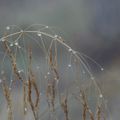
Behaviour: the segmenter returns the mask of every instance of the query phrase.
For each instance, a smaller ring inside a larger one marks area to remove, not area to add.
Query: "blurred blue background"
[[[107,96],[110,108],[112,112],[113,119],[116,120],[118,119],[120,108],[120,102],[119,104],[120,97],[119,93],[120,89],[120,37],[120,0],[0,0],[0,31],[2,32],[4,27],[8,25],[14,24],[19,25],[29,25],[34,23],[38,23],[43,24],[50,26],[55,26],[62,34],[68,44],[77,51],[81,51],[93,58],[105,68],[105,71],[102,73],[98,73],[99,79],[102,83],[102,87],[104,90],[104,94]]]

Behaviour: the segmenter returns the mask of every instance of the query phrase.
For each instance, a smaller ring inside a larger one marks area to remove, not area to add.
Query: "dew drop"
[[[6,39],[1,39],[2,42],[6,41],[4,40]]]
[[[27,112],[27,108],[26,107],[24,108],[25,112]]]
[[[71,52],[72,50],[70,47],[68,51]]]
[[[54,79],[57,81],[58,79],[55,77]]]
[[[20,31],[23,32],[23,30]]]
[[[103,95],[101,94],[98,96],[101,98],[103,98]]]
[[[13,82],[12,78],[11,81],[12,82]]]
[[[48,26],[45,26],[45,28],[48,28]]]
[[[59,39],[62,39],[61,35],[60,37],[59,35]]]
[[[14,45],[11,43],[10,46],[11,47]]]
[[[71,66],[71,64],[68,64],[69,69]]]
[[[59,35],[54,35],[55,38],[59,37],[57,36]]]
[[[10,30],[10,27],[8,26],[7,25],[6,30]]]
[[[101,71],[104,71],[104,68],[101,68]]]
[[[40,37],[42,36],[41,33],[36,34]]]
[[[46,73],[49,75],[50,75],[50,72]]]
[[[23,70],[18,70],[18,74],[19,73],[23,72]]]
[[[80,97],[82,97],[82,94],[80,92]]]
[[[18,42],[16,42],[15,45],[18,46]]]
[[[76,54],[76,51],[73,51],[73,54]]]

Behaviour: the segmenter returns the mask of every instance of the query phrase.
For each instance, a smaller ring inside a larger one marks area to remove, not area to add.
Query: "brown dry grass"
[[[39,109],[41,105],[41,101],[40,90],[37,84],[37,81],[39,81],[35,75],[34,71],[32,67],[32,60],[33,56],[32,53],[32,49],[33,48],[29,47],[27,53],[28,54],[27,59],[28,67],[26,68],[27,70],[27,75],[26,80],[18,71],[18,69],[16,57],[12,49],[10,48],[7,35],[6,34],[3,38],[3,45],[12,67],[13,73],[15,77],[14,82],[19,81],[22,83],[23,91],[23,101],[24,109],[23,111],[25,116],[27,114],[29,110],[31,110],[33,114],[34,118],[34,120],[41,120],[41,116],[39,114]],[[68,96],[63,96],[59,99],[58,95],[62,94],[60,93],[58,93],[58,84],[60,80],[61,77],[59,73],[58,66],[59,68],[58,61],[58,52],[56,44],[56,41],[54,46],[53,48],[51,44],[50,47],[49,47],[47,56],[48,58],[47,60],[49,71],[52,77],[44,79],[47,80],[47,85],[45,89],[46,91],[46,100],[48,104],[48,108],[50,112],[50,114],[55,115],[55,120],[56,120],[60,119],[56,117],[56,109],[58,106],[61,107],[62,110],[64,114],[64,120],[71,120],[70,114],[69,111],[70,111],[69,106],[69,100],[70,100]],[[102,120],[103,117],[102,114],[104,112],[102,108],[102,105],[97,104],[95,110],[96,108],[96,112],[93,112],[90,107],[89,102],[88,102],[86,93],[84,89],[81,89],[79,94],[73,98],[76,98],[81,102],[82,106],[82,114],[81,119],[84,120]],[[7,106],[9,108],[8,115],[8,120],[13,120],[13,115],[12,102],[14,105],[14,102],[12,100],[11,92],[9,89],[9,87],[4,79],[3,78],[2,84],[2,88],[4,92],[4,96],[6,100]],[[56,39],[57,43],[58,42],[67,48],[68,51],[70,52],[71,56],[75,58],[74,60],[80,61],[83,66],[88,70],[87,71],[91,76],[91,74],[87,68],[86,67],[85,63],[81,62],[81,61],[80,57],[76,54],[77,52],[72,49],[68,46],[65,42],[61,41],[61,38],[54,38],[53,36],[46,33],[41,32],[41,34],[43,34],[52,38]],[[97,88],[99,93],[101,93],[99,88]],[[94,80],[93,80],[95,84],[96,87],[98,87]],[[56,100],[58,104],[59,102],[59,105],[56,105]],[[76,65],[78,69],[79,66],[80,65]],[[78,73],[81,71],[77,71]],[[32,94],[34,93],[35,95]],[[98,99],[99,101],[99,96]],[[53,118],[48,118],[51,119]]]

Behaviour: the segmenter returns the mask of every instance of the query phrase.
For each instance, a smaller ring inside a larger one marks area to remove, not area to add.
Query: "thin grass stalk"
[[[97,120],[101,120],[101,107],[99,105],[97,108]]]
[[[28,81],[28,100],[31,107],[32,113],[33,111],[34,119],[37,120],[38,119],[37,116],[36,111],[37,113],[38,104],[40,99],[39,98],[39,91],[37,85],[35,81],[35,79],[34,75],[32,71],[32,52],[30,47],[29,52],[29,63],[28,74],[29,72]],[[34,103],[32,100],[32,86],[34,88],[36,95],[36,99]]]
[[[7,40],[5,39],[3,43],[4,43],[4,47],[7,52],[8,56],[9,56],[11,61],[12,67],[13,70],[17,80],[19,80],[23,82],[23,80],[21,76],[18,71],[17,66],[16,59],[13,53],[8,44]]]
[[[3,80],[2,85],[4,96],[6,100],[7,104],[8,116],[8,120],[13,120],[13,116],[12,107],[12,101],[10,92],[9,88],[5,82],[5,80]]]
[[[88,111],[90,118],[90,120],[94,120],[94,116],[93,113],[89,107],[86,96],[84,91],[81,90],[80,93],[81,91],[81,96],[83,108],[82,119],[82,120],[86,120],[87,114]]]
[[[69,114],[68,105],[68,101],[67,97],[62,97],[61,104],[62,109],[65,115],[65,120],[69,120],[69,115],[68,112]]]

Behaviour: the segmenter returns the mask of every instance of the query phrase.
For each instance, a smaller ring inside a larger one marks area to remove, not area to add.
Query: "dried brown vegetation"
[[[85,70],[89,77],[89,78],[86,79],[91,79],[90,85],[92,82],[94,87],[96,87],[101,96],[97,95],[97,100],[96,109],[95,107],[93,112],[93,110],[89,104],[88,97],[86,92],[82,86],[82,81],[79,87],[81,89],[79,93],[72,97],[77,99],[81,104],[82,113],[80,117],[81,120],[103,120],[103,116],[102,116],[104,107],[102,103],[101,104],[98,103],[99,99],[102,99],[102,102],[104,102],[104,100],[100,90],[97,85],[96,81],[93,78],[93,76],[90,71],[86,64],[85,59],[83,61],[83,55],[82,57],[77,54],[78,52],[75,51],[63,41],[61,40],[62,38],[56,35],[54,36],[45,32],[41,31],[31,31],[26,29],[26,31],[20,30],[22,31],[11,34],[6,34],[2,39],[1,37],[1,42],[4,47],[3,47],[6,54],[7,58],[11,65],[11,70],[13,71],[12,75],[14,82],[13,86],[15,86],[17,82],[21,83],[20,87],[22,87],[23,93],[23,105],[24,110],[23,111],[25,117],[31,110],[34,117],[34,120],[41,120],[44,118],[40,115],[40,111],[42,104],[42,96],[40,96],[41,88],[39,88],[39,81],[40,81],[36,75],[36,72],[33,66],[34,66],[33,62],[34,56],[33,52],[32,54],[33,49],[29,45],[24,47],[24,52],[25,56],[22,59],[26,60],[26,66],[23,67],[26,72],[24,70],[22,75],[20,71],[19,72],[19,68],[18,59],[15,50],[16,50],[22,47],[18,47],[18,42],[16,45],[16,49],[10,47],[10,45],[12,46],[9,41],[10,36],[19,35],[20,37],[21,33],[23,36],[29,33],[39,34],[37,35],[40,37],[41,43],[38,44],[41,45],[45,52],[45,57],[48,59],[46,60],[48,71],[49,71],[45,77],[40,77],[40,79],[44,79],[44,82],[46,82],[45,88],[44,89],[46,94],[44,94],[46,103],[48,103],[45,112],[46,116],[45,119],[52,119],[59,120],[58,114],[63,114],[61,113],[57,113],[57,109],[61,109],[64,114],[64,118],[63,116],[62,119],[67,120],[71,120],[70,110],[69,103],[70,99],[69,95],[72,95],[73,93],[69,92],[69,88],[64,87],[63,90],[62,89],[61,87],[59,90],[60,84],[64,81],[64,85],[67,77],[71,75],[71,79],[73,79],[72,77],[77,73],[77,78],[75,75],[74,79],[79,79],[78,81],[81,81],[80,77],[82,73],[81,69]],[[12,89],[7,82],[7,75],[3,75],[2,83],[2,87],[8,110],[8,120],[14,120],[13,115],[14,113],[12,104],[14,104],[11,93],[12,93],[11,89]],[[57,43],[63,46],[67,50],[67,54],[65,57],[68,55],[70,56],[69,63],[65,69],[64,67],[62,73],[59,68],[63,65],[62,64],[63,59],[59,61],[58,58],[62,55],[58,55],[58,50]],[[45,41],[41,38],[41,35],[51,38],[51,41],[49,46],[48,44],[48,49],[45,45]],[[74,88],[72,88],[74,93],[77,87],[76,85],[76,81],[72,82]],[[61,91],[65,91],[68,90],[68,94],[61,97]],[[74,66],[72,71],[68,76],[66,70],[67,71],[71,72],[71,69],[70,71],[72,65]],[[62,77],[61,73],[64,75]],[[47,28],[46,25],[45,28]],[[16,39],[19,40],[19,38]],[[51,117],[54,116],[56,117]]]
[[[4,95],[6,100],[8,113],[8,120],[13,120],[13,114],[12,109],[13,111],[12,106],[12,100],[10,91],[8,86],[5,81],[5,79],[3,79],[2,86]]]

